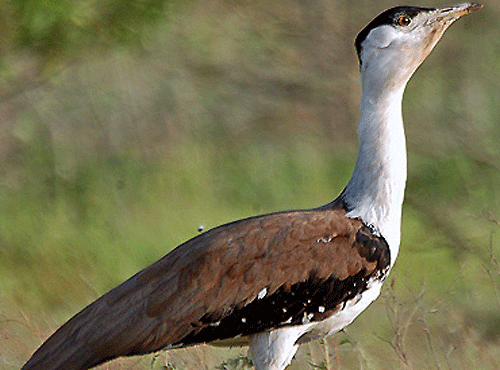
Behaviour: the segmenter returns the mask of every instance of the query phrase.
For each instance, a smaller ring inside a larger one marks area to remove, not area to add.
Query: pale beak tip
[[[483,4],[475,3],[471,3],[468,8],[467,7],[468,12],[476,11],[481,9],[485,6]]]

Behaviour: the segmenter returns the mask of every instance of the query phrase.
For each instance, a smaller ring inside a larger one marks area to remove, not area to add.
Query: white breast
[[[286,368],[290,363],[298,348],[298,344],[336,333],[348,325],[379,296],[382,285],[381,279],[374,279],[368,283],[368,289],[343,305],[338,312],[326,320],[264,332],[252,336],[250,343],[249,356],[254,363],[257,370],[281,370]]]

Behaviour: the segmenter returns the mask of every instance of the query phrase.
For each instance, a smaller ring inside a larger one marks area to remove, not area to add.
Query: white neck
[[[361,115],[358,125],[359,145],[359,153],[353,174],[343,193],[343,198],[349,207],[348,217],[359,218],[372,227],[386,239],[391,249],[391,267],[397,256],[400,240],[401,214],[406,178],[406,150],[405,137],[402,116],[402,97],[406,83],[396,89],[380,89],[380,84],[363,84],[363,92],[360,105]]]

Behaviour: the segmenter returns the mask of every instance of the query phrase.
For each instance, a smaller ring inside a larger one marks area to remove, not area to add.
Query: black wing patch
[[[389,247],[384,238],[371,236],[371,231],[368,227],[364,227],[357,232],[356,239],[359,253],[368,261],[377,263],[377,267],[370,274],[363,268],[356,274],[341,280],[336,277],[334,273],[327,279],[319,279],[313,270],[306,281],[297,283],[288,287],[282,286],[272,294],[257,298],[244,306],[231,308],[230,312],[208,312],[197,321],[191,323],[192,329],[191,333],[178,342],[172,343],[174,347],[191,345],[253,334],[270,329],[303,324],[324,320],[344,308],[347,302],[355,298],[361,293],[367,289],[368,282],[373,279],[384,279],[390,263],[390,256]]]

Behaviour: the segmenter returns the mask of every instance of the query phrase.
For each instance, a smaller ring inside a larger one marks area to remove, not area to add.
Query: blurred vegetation
[[[196,233],[199,225],[210,228],[235,219],[265,212],[322,205],[337,196],[350,176],[357,152],[355,125],[358,115],[359,90],[357,61],[352,44],[357,31],[392,2],[284,1],[211,0],[186,3],[151,0],[1,2],[0,83],[0,368],[18,369],[42,340],[79,309]],[[325,341],[303,346],[291,368],[304,369],[313,363],[323,369],[350,368],[388,369],[413,368],[498,369],[500,360],[500,263],[500,147],[500,40],[498,30],[500,7],[491,0],[482,11],[465,17],[452,27],[409,83],[404,103],[409,155],[409,169],[400,255],[381,298],[345,332]],[[180,368],[211,367],[229,363],[243,351],[200,348],[162,353],[156,363],[168,362]],[[151,358],[119,361],[108,368],[151,367]]]
[[[36,52],[46,59],[73,57],[77,54],[88,52],[92,49],[112,48],[120,44],[130,45],[141,42],[146,30],[150,29],[158,20],[164,20],[172,6],[176,4],[176,0],[107,0],[103,1],[87,0],[68,1],[64,0],[28,0],[26,1],[3,1],[0,6],[2,17],[2,46],[1,51],[5,53],[11,49],[29,49]]]

